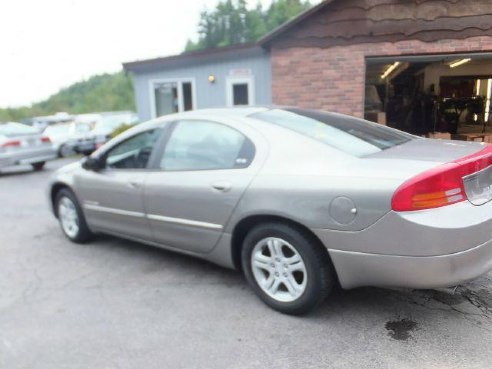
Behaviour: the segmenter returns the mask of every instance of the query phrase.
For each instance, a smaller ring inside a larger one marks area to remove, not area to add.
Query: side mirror
[[[86,157],[82,164],[82,167],[87,170],[95,171],[96,172],[101,170],[104,166],[103,160],[99,157],[94,157],[88,156],[90,157]]]

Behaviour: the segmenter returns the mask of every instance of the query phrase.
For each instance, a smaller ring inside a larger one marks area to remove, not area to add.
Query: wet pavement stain
[[[407,341],[410,337],[410,333],[417,327],[417,323],[411,320],[407,319],[402,319],[395,321],[389,321],[385,324],[385,328],[388,330],[388,335],[396,340],[403,341]]]

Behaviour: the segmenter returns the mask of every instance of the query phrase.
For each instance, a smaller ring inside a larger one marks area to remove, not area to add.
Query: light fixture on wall
[[[216,78],[215,75],[209,75],[208,78],[209,83],[213,84],[216,82]]]
[[[400,64],[400,62],[395,62],[385,71],[381,77],[381,79],[386,79]]]
[[[451,68],[455,68],[462,65],[467,63],[471,61],[471,58],[466,58],[464,59],[456,60],[450,63],[449,66]]]

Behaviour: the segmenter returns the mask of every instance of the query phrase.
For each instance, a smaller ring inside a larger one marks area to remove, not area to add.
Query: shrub
[[[119,126],[118,126],[112,134],[112,138],[113,138],[124,132],[134,126],[129,124],[127,124],[125,123]]]

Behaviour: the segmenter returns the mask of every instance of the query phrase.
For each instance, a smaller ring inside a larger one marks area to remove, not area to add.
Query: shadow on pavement
[[[336,288],[324,303],[313,312],[301,318],[314,322],[323,322],[342,315],[354,319],[365,319],[372,315],[377,319],[386,319],[384,326],[390,337],[396,340],[405,341],[412,337],[411,332],[418,330],[420,325],[434,322],[439,314],[466,319],[472,324],[482,327],[483,323],[492,322],[492,292],[490,288],[491,278],[487,275],[466,285],[458,287],[454,293],[438,290],[389,289],[379,288],[359,288],[351,290]],[[138,253],[139,257],[152,260],[152,264],[146,266],[145,273],[158,272],[171,267],[179,273],[190,274],[202,279],[213,276],[220,284],[240,286],[246,289],[246,282],[241,272],[220,267],[201,259],[109,236],[99,235],[96,247],[100,247],[133,253]]]

